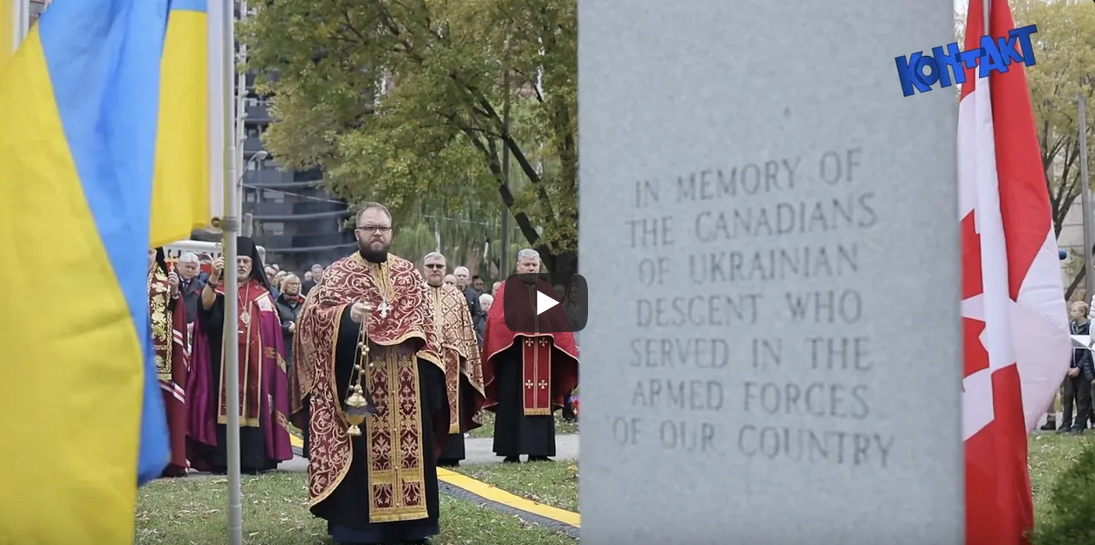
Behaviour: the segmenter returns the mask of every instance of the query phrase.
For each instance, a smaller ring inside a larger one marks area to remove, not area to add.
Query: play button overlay
[[[585,279],[579,275],[518,274],[508,277],[502,288],[502,304],[506,326],[514,332],[533,333],[556,333],[581,331],[585,326],[587,319],[587,285]]]
[[[540,291],[536,291],[536,313],[538,316],[560,304],[560,302],[555,300],[553,297],[547,295]]]

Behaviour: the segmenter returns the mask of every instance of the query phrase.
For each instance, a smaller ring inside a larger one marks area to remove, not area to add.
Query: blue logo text
[[[979,48],[961,51],[956,41],[945,47],[933,47],[931,55],[925,55],[922,50],[905,57],[895,57],[900,84],[905,97],[912,96],[916,92],[925,93],[931,91],[934,84],[938,82],[942,88],[966,82],[965,70],[979,66],[978,77],[984,78],[993,72],[1007,73],[1009,65],[1018,62],[1030,67],[1036,63],[1030,36],[1037,31],[1035,24],[1011,30],[1006,38],[981,37]]]

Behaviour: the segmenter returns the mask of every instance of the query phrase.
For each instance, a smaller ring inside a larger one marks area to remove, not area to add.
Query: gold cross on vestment
[[[526,388],[532,389],[534,386],[534,382],[531,380],[527,380],[525,384]]]
[[[543,380],[542,379],[539,383],[539,388],[543,390],[544,389],[546,389],[548,385],[547,381]]]

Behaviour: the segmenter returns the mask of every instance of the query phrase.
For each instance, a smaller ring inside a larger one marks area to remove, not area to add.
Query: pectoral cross
[[[380,305],[377,308],[380,314],[381,318],[386,318],[389,312],[392,308],[386,301],[382,301]]]

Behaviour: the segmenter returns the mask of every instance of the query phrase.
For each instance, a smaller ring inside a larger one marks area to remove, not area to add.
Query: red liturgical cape
[[[331,264],[308,296],[299,314],[294,342],[293,413],[299,426],[309,426],[310,448],[308,483],[311,508],[331,497],[348,476],[355,457],[364,456],[366,479],[346,483],[367,489],[354,493],[367,500],[367,523],[404,522],[429,518],[426,496],[428,469],[438,457],[449,429],[449,403],[442,401],[431,415],[432,430],[422,430],[421,412],[430,409],[423,401],[418,362],[422,360],[436,366],[443,378],[445,368],[424,281],[411,262],[392,255],[382,264],[365,262],[359,252]],[[342,318],[350,304],[363,301],[374,307],[363,326],[372,346],[363,380],[377,410],[362,427],[363,439],[356,450],[348,433],[343,403],[337,391],[339,361],[337,356]],[[424,434],[433,434],[433,452],[426,452]],[[311,410],[305,414],[305,403]]]

